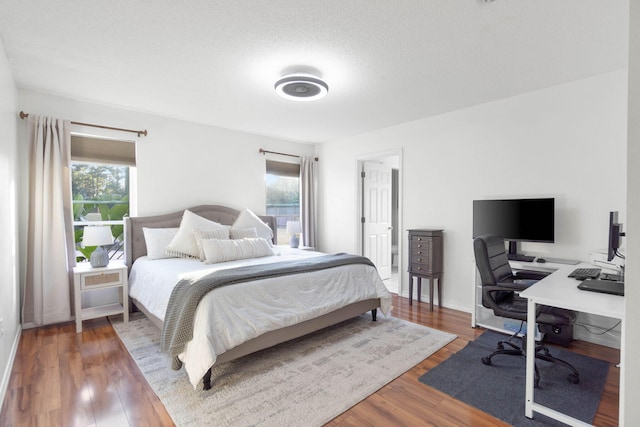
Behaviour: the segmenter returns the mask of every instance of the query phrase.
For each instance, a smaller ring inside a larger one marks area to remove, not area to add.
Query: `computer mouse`
[[[545,263],[546,261],[546,259],[542,258],[538,258],[535,260],[539,263]]]

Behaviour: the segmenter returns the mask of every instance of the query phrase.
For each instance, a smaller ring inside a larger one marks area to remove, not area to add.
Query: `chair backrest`
[[[474,252],[476,263],[481,279],[483,285],[494,285],[508,278],[513,276],[512,270],[509,263],[505,248],[505,244],[502,237],[495,235],[483,235],[474,239]]]
[[[502,309],[500,303],[512,301],[514,294],[512,291],[489,291],[485,286],[494,286],[501,282],[513,281],[513,273],[509,263],[505,248],[505,244],[502,237],[495,235],[483,235],[474,239],[474,253],[476,261],[476,265],[480,275],[483,287],[482,298],[483,306],[493,309],[495,315],[509,317],[508,312]]]

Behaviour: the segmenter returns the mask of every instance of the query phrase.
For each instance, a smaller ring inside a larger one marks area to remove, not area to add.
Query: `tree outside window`
[[[277,240],[281,245],[289,242],[291,236],[286,231],[286,227],[287,221],[300,221],[300,188],[299,177],[279,175],[275,173],[267,173],[266,178],[266,214],[276,217],[278,227],[277,232]]]
[[[72,162],[72,190],[75,240],[77,252],[77,261],[88,260],[95,247],[82,247],[83,230],[85,225],[110,225],[115,244],[105,248],[109,253],[111,259],[123,259],[124,229],[123,217],[129,214],[129,196],[130,174],[129,166],[79,162]]]

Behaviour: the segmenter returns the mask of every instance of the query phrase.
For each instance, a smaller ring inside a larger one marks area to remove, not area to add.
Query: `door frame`
[[[398,158],[398,223],[396,233],[398,245],[398,295],[404,294],[404,276],[403,272],[404,247],[405,237],[403,231],[403,169],[403,148],[396,149],[366,154],[356,157],[356,186],[357,190],[356,207],[357,216],[354,220],[356,224],[357,236],[356,240],[357,252],[359,255],[363,255],[363,233],[361,219],[363,215],[363,204],[364,198],[362,192],[362,181],[361,174],[364,161],[373,161],[395,156]]]

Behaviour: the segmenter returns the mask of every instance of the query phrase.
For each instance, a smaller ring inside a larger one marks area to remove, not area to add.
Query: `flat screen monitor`
[[[620,246],[620,237],[625,235],[622,231],[622,224],[618,222],[618,211],[612,211],[609,215],[608,257],[607,258],[608,261],[612,261],[618,253],[618,249]]]
[[[533,242],[554,243],[555,235],[555,198],[527,198],[525,199],[476,200],[473,203],[473,238],[486,234],[498,235],[510,243],[509,248],[510,259],[518,259],[517,242]]]

